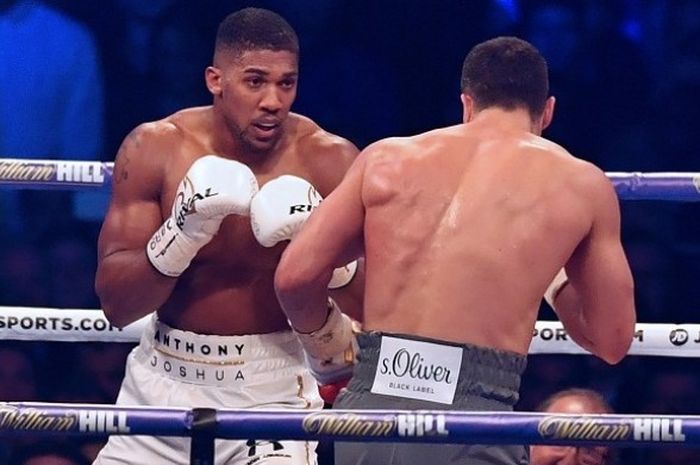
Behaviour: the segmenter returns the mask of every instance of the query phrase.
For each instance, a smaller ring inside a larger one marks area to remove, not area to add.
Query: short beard
[[[241,149],[248,153],[255,155],[264,155],[268,154],[273,151],[277,144],[281,136],[273,140],[267,145],[263,147],[255,144],[246,134],[245,130],[242,130],[236,126],[238,139],[240,143]]]
[[[251,155],[257,157],[263,156],[271,152],[277,144],[278,140],[273,141],[271,145],[264,147],[257,146],[246,134],[246,130],[238,125],[236,122],[231,119],[227,119],[226,121],[229,132],[232,134],[241,153],[235,155],[246,157],[246,155]]]
[[[259,155],[263,155],[271,150],[272,146],[264,148],[255,145],[246,135],[244,131],[239,134],[239,139],[241,143],[242,147],[246,152],[255,154]]]

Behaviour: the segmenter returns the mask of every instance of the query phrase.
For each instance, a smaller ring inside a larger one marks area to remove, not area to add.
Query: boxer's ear
[[[474,101],[472,97],[464,93],[463,92],[460,96],[463,108],[463,123],[468,123],[473,119],[474,115]]]
[[[546,100],[543,112],[541,123],[541,129],[543,130],[547,128],[552,122],[555,108],[556,100],[554,96],[551,96]]]
[[[221,80],[222,74],[220,69],[214,66],[208,66],[205,70],[205,79],[206,85],[210,93],[215,96],[219,96],[222,91],[221,84]]]

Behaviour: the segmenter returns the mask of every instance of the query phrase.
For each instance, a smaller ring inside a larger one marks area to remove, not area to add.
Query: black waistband
[[[512,406],[518,401],[521,376],[526,367],[527,360],[525,356],[515,353],[498,350],[475,345],[455,343],[419,337],[411,335],[376,332],[368,332],[358,335],[358,343],[361,350],[358,364],[355,368],[353,379],[349,388],[356,391],[371,389],[378,364],[382,337],[387,336],[401,339],[428,342],[462,349],[462,361],[459,377],[455,394],[456,398],[460,396],[476,396],[497,401],[507,405]]]

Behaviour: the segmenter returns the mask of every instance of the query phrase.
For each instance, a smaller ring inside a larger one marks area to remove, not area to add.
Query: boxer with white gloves
[[[185,108],[161,119],[140,124],[124,140],[115,159],[110,205],[100,232],[96,290],[106,317],[119,328],[149,315],[140,343],[129,355],[117,404],[158,407],[187,407],[252,409],[266,407],[309,412],[324,407],[317,383],[307,366],[303,349],[281,309],[273,285],[282,247],[262,247],[251,229],[250,208],[258,183],[269,191],[279,188],[268,203],[282,202],[296,191],[283,181],[292,173],[311,181],[299,187],[302,200],[281,206],[280,227],[299,227],[287,222],[289,206],[304,204],[311,184],[327,197],[340,182],[359,151],[350,141],[322,129],[313,120],[291,111],[297,89],[299,42],[291,26],[276,13],[261,8],[245,8],[224,18],[217,31],[212,63],[204,71],[205,84],[212,96],[212,105]],[[216,440],[214,464],[255,463],[259,465],[310,465],[317,464],[314,441],[272,440],[262,432],[245,440]],[[113,435],[94,463],[98,465],[132,465],[144,463],[186,465],[193,459],[188,438]],[[334,295],[348,314],[360,316],[363,286],[361,275]],[[264,210],[254,216],[264,218]]]
[[[167,276],[176,277],[181,275],[188,266],[198,251],[211,240],[218,231],[224,217],[232,214],[245,215],[249,214],[251,200],[258,190],[257,180],[250,168],[239,162],[212,155],[206,155],[194,161],[181,182],[173,203],[171,215],[153,235],[146,248],[149,260],[158,271]]]

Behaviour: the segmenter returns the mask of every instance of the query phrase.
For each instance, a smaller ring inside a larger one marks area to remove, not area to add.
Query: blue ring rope
[[[578,415],[512,412],[345,410],[301,411],[279,410],[242,410],[220,409],[215,411],[216,424],[212,431],[215,437],[225,439],[285,439],[308,440],[330,439],[357,442],[415,442],[428,443],[591,445],[624,447],[673,445],[700,446],[700,416],[638,415]],[[123,407],[110,405],[31,403],[0,403],[0,436],[25,435],[58,435],[101,437],[112,435],[149,435],[190,437],[193,431],[193,410],[178,408]]]
[[[0,159],[0,188],[45,189],[78,190],[100,188],[110,188],[113,176],[114,162],[12,159]],[[660,200],[686,202],[700,201],[700,172],[665,172],[653,173],[631,172],[607,172],[621,200]]]

